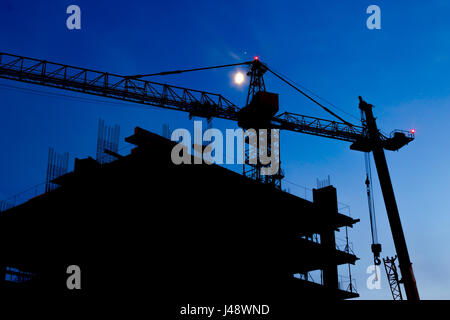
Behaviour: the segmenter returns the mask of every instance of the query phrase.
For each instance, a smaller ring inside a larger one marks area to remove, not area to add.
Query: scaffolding
[[[68,165],[69,153],[65,152],[61,154],[56,153],[53,148],[49,147],[48,161],[46,179],[45,188],[45,192],[49,192],[55,189],[58,186],[52,182],[53,180],[62,175],[68,172]]]
[[[383,258],[383,260],[388,280],[390,288],[393,298],[393,300],[403,300],[400,284],[400,282],[397,269],[395,262],[397,258],[397,256],[389,258],[390,257]]]
[[[110,126],[106,126],[103,119],[99,119],[97,145],[96,160],[101,164],[112,162],[116,158],[104,150],[110,151],[114,153],[118,153],[119,148],[120,128],[118,125]]]

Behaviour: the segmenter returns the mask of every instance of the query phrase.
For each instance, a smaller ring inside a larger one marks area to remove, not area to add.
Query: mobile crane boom
[[[370,144],[372,151],[377,171],[382,192],[395,246],[399,261],[401,273],[406,295],[408,300],[420,300],[418,291],[406,243],[394,192],[382,144],[380,141],[379,132],[372,110],[373,106],[367,103],[359,96],[360,102],[359,107],[365,115]]]

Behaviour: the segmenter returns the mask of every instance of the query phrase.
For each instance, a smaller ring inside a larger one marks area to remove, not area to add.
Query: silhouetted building
[[[118,160],[102,164],[91,158],[75,160],[74,171],[57,178],[53,182],[61,186],[0,214],[0,253],[2,265],[1,284],[5,287],[24,287],[55,292],[68,292],[66,268],[74,264],[81,267],[82,292],[90,295],[157,294],[160,299],[174,299],[188,303],[200,299],[243,298],[274,297],[343,299],[357,297],[357,292],[339,286],[337,265],[353,263],[358,259],[352,252],[337,250],[334,231],[342,227],[350,227],[358,221],[338,212],[336,190],[331,186],[313,190],[314,202],[309,201],[258,182],[216,165],[174,165],[170,159],[174,142],[136,127],[134,134],[124,140],[137,146],[126,156],[115,155]],[[314,270],[322,270],[323,279],[317,283],[308,281],[307,273]]]

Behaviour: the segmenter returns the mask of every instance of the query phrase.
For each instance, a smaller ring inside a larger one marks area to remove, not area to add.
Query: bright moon
[[[241,72],[237,72],[235,75],[234,80],[235,83],[239,85],[243,83],[245,79],[244,76],[245,75]]]

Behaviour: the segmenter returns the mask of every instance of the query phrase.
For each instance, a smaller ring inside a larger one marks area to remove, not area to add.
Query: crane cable
[[[274,75],[287,84],[306,97],[319,106],[324,110],[332,115],[347,125],[353,127],[354,125],[348,122],[326,107],[319,102],[303,91],[277,73],[272,70],[266,65],[264,63],[264,65],[267,69],[269,71]]]
[[[368,199],[369,211],[370,217],[370,221],[372,237],[372,243],[376,244],[378,241],[376,223],[375,211],[374,204],[372,186],[371,168],[370,159],[370,153],[366,152],[364,154],[365,158],[366,174],[366,179],[365,183],[367,187]]]
[[[366,178],[365,182],[368,201],[370,227],[371,227],[372,244],[371,247],[374,257],[374,262],[375,266],[382,264],[380,258],[381,248],[381,244],[379,244],[378,239],[376,221],[376,217],[374,203],[372,183],[371,164],[370,156],[370,152],[365,152],[364,154],[365,160]],[[362,120],[363,126],[365,123],[364,114],[362,113],[361,118],[362,116]]]
[[[145,77],[156,76],[161,76],[165,75],[178,74],[188,72],[208,70],[222,68],[237,66],[242,65],[250,65],[260,60],[256,59],[255,60],[238,63],[206,67],[178,70],[168,71],[149,74],[142,74],[127,76],[124,78],[133,79],[137,79]],[[312,97],[277,73],[270,68],[265,64],[261,63],[264,67],[274,75],[287,84],[319,106],[324,110],[338,119],[347,125],[353,127],[354,125],[345,120],[329,109]]]
[[[310,90],[304,86],[293,80],[288,77],[288,76],[273,68],[272,67],[272,71],[274,71],[299,88],[308,93],[312,96],[316,98],[318,100],[322,101],[326,104],[330,105],[330,106],[351,117],[358,121],[361,119],[352,114],[340,108],[334,104],[323,97],[320,96],[314,92]]]
[[[145,74],[141,75],[141,74],[129,76],[125,76],[125,78],[129,78],[136,79],[144,77],[157,76],[167,75],[174,74],[178,74],[186,72],[198,71],[214,69],[223,68],[242,65],[248,65],[254,62],[252,61],[247,61],[245,62],[222,65],[207,67],[196,68],[190,69],[179,70],[160,72],[159,73]]]

